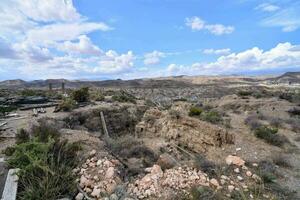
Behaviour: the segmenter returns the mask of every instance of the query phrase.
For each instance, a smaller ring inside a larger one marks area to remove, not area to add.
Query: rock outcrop
[[[229,144],[234,143],[234,135],[222,128],[204,121],[193,118],[186,116],[173,116],[167,111],[161,111],[157,109],[153,108],[145,112],[143,119],[136,127],[136,135],[139,136],[146,135],[150,137],[162,137],[171,141],[174,141],[174,143],[180,144],[189,148],[196,152],[205,152],[207,147],[210,146],[220,147],[225,144]]]

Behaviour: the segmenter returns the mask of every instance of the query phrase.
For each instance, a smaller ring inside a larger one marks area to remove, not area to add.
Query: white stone
[[[92,192],[91,195],[91,196],[96,197],[100,197],[101,190],[95,187]]]
[[[228,187],[228,191],[231,193],[234,189],[235,187],[233,185],[229,185]]]
[[[240,173],[240,169],[239,168],[235,168],[234,171],[236,173]]]
[[[109,179],[113,178],[114,174],[114,167],[109,167],[106,172],[105,177],[105,178]]]
[[[237,178],[239,181],[243,181],[243,177],[239,176],[237,176]]]
[[[78,193],[75,198],[75,200],[83,200],[84,199],[84,195],[82,193]]]
[[[217,180],[213,178],[213,179],[210,180],[210,182],[213,186],[218,187],[220,186]]]
[[[94,149],[88,154],[92,157],[93,156],[95,156],[96,152],[96,150]]]

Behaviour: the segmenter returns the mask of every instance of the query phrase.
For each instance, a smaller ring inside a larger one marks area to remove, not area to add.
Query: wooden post
[[[102,124],[103,130],[105,134],[106,137],[109,138],[109,134],[107,129],[105,120],[103,112],[101,110],[100,115]]]
[[[65,93],[65,84],[66,83],[62,82],[62,93]]]
[[[52,83],[49,83],[49,91],[52,91]]]

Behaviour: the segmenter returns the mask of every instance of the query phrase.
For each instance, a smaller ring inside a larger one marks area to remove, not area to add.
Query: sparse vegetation
[[[72,99],[78,102],[87,102],[89,98],[89,88],[87,87],[83,87],[79,89],[73,91],[71,97],[72,95]]]
[[[49,200],[67,197],[72,197],[76,191],[76,186],[75,177],[72,172],[72,169],[77,165],[77,153],[80,149],[80,146],[76,143],[70,144],[65,140],[61,141],[56,137],[59,133],[50,131],[49,127],[42,125],[42,127],[34,128],[30,134],[34,136],[32,139],[28,139],[28,135],[24,130],[20,130],[18,142],[10,153],[8,161],[9,166],[15,168],[19,168],[19,178],[18,199],[25,200],[29,199],[36,200],[42,199]]]
[[[249,126],[251,130],[255,130],[262,126],[261,122],[259,120],[258,116],[255,114],[251,114],[253,115],[249,115],[245,120],[245,124]]]
[[[127,135],[125,136],[113,139],[111,138],[107,138],[105,139],[107,146],[113,154],[118,156],[122,159],[137,158],[142,159],[144,166],[144,167],[148,167],[152,166],[154,162],[158,159],[157,155],[150,149],[143,144],[143,142],[138,140],[131,136]],[[133,170],[136,171],[136,169]]]
[[[19,132],[16,134],[16,144],[19,144],[27,142],[30,140],[30,136],[28,132],[24,129],[23,128],[17,131]]]
[[[291,168],[292,166],[290,160],[289,160],[287,155],[277,154],[278,155],[274,155],[272,159],[274,164],[278,165],[278,166],[286,168]]]
[[[136,103],[136,98],[132,95],[122,90],[122,91],[117,92],[117,93],[112,96],[112,100],[120,102],[125,102]]]
[[[170,111],[169,109],[169,114],[172,119],[178,119],[182,116],[181,115],[180,111],[171,109]]]
[[[217,168],[216,164],[209,160],[206,160],[208,159],[204,156],[199,154],[197,155],[196,156],[194,161],[194,165],[197,169],[202,171],[210,175],[211,176],[215,176],[216,174],[216,168]]]
[[[0,116],[2,116],[6,114],[4,113],[8,113],[13,111],[17,109],[17,107],[15,106],[1,105],[0,106]]]
[[[98,90],[94,91],[92,91],[94,90],[90,91],[90,99],[96,101],[104,101],[105,99],[105,97],[102,92]]]
[[[201,119],[208,122],[215,124],[219,123],[223,121],[222,118],[222,117],[219,112],[215,111],[210,111],[206,112],[203,112],[201,116]]]
[[[254,93],[252,91],[242,90],[243,91],[239,91],[238,94],[238,95],[243,97],[248,96],[250,96]]]
[[[285,136],[277,134],[278,130],[277,128],[271,128],[266,126],[262,126],[254,130],[256,137],[262,139],[268,143],[277,146],[284,146],[282,145],[288,142],[288,140]]]
[[[70,98],[63,98],[63,99],[60,104],[59,103],[58,109],[64,111],[69,111],[73,110],[76,106],[76,101]]]
[[[200,116],[203,111],[204,110],[198,107],[191,107],[189,112],[189,116]]]
[[[222,123],[223,121],[222,115],[217,111],[212,109],[213,108],[208,105],[202,108],[196,107],[191,107],[189,112],[189,116],[193,117],[197,117],[202,120],[205,121],[215,124]]]
[[[45,97],[46,95],[46,91],[42,90],[32,89],[25,89],[20,91],[21,96],[41,96]]]

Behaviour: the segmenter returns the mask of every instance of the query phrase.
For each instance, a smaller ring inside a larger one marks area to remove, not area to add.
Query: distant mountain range
[[[195,86],[195,82],[191,80],[199,79],[203,79],[205,81],[199,81],[204,85],[206,80],[210,80],[209,83],[213,83],[217,80],[219,83],[223,76],[198,76],[194,77],[184,76],[175,76],[171,77],[155,78],[151,78],[128,80],[123,80],[119,79],[115,80],[92,81],[86,80],[82,81],[82,80],[53,79],[42,80],[26,81],[20,79],[12,80],[8,80],[0,82],[0,88],[48,88],[51,82],[53,88],[60,88],[63,82],[67,88],[76,88],[84,86],[93,87],[132,87],[130,88],[139,87],[151,88],[168,87],[190,87]],[[251,76],[247,77],[243,76],[232,76],[232,80],[229,76],[224,76],[224,81],[229,82],[234,82],[238,81],[245,82],[260,82],[260,81],[277,84],[300,84],[300,72],[288,72],[276,77],[268,77],[264,78]]]

